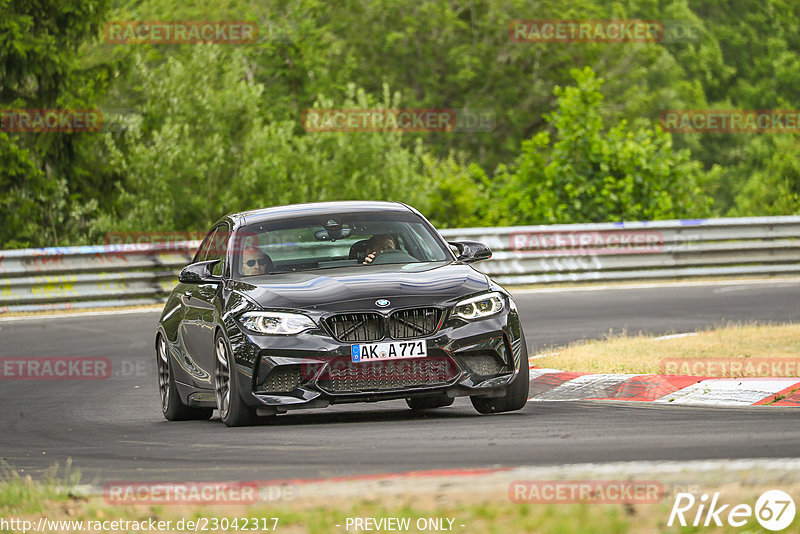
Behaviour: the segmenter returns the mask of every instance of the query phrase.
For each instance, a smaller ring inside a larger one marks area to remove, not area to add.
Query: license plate
[[[415,341],[404,341],[380,343],[368,344],[357,344],[351,346],[351,352],[352,362],[359,362],[380,360],[422,358],[427,357],[427,346],[425,340],[419,340]]]

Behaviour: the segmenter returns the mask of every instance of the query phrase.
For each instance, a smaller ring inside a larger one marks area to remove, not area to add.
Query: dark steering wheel
[[[375,257],[371,263],[374,264],[401,263],[408,263],[417,261],[414,257],[401,250],[395,249],[390,249],[376,253]]]

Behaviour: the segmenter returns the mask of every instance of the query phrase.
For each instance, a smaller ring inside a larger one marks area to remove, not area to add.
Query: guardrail
[[[800,216],[740,218],[485,228],[449,229],[440,232],[448,241],[469,240],[484,242],[494,251],[493,259],[475,265],[503,285],[634,280],[720,276],[800,274]],[[178,271],[190,261],[199,241],[128,246],[116,245],[65,247],[0,251],[0,313],[161,303],[176,281]]]
[[[477,266],[501,284],[542,284],[568,282],[612,281],[719,276],[794,274],[800,273],[800,216],[661,221],[462,229],[442,230],[441,234],[448,240],[474,240],[487,244],[494,252],[492,260]]]
[[[0,251],[0,313],[73,309],[91,307],[114,307],[130,305],[161,303],[177,281],[177,272],[190,262],[199,244],[199,240],[165,244],[139,244],[134,246],[114,245],[43,248]]]

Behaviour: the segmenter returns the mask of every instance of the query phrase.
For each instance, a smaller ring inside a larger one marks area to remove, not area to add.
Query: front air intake
[[[400,310],[392,314],[389,319],[389,336],[395,339],[404,339],[427,336],[433,333],[438,329],[442,311],[436,308],[415,308],[411,309]]]
[[[379,341],[385,337],[385,326],[384,317],[376,313],[348,313],[333,316],[325,320],[326,325],[336,339],[343,342],[356,342]]]
[[[398,310],[387,317],[377,313],[367,312],[338,314],[324,320],[328,329],[336,340],[344,342],[362,342],[379,341],[388,336],[393,339],[409,339],[429,336],[438,330],[443,313],[441,309],[430,307]]]

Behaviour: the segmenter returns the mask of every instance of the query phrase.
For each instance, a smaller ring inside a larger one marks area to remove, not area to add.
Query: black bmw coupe
[[[412,410],[450,406],[458,396],[468,396],[479,413],[494,413],[521,409],[527,401],[529,385],[527,349],[517,309],[510,294],[469,264],[492,257],[489,248],[477,242],[447,242],[418,211],[402,203],[354,201],[290,205],[228,215],[217,222],[202,242],[191,264],[183,269],[160,317],[155,342],[162,412],[168,420],[209,419],[216,408],[225,425],[236,426],[296,409],[324,407],[336,403],[405,399]]]

